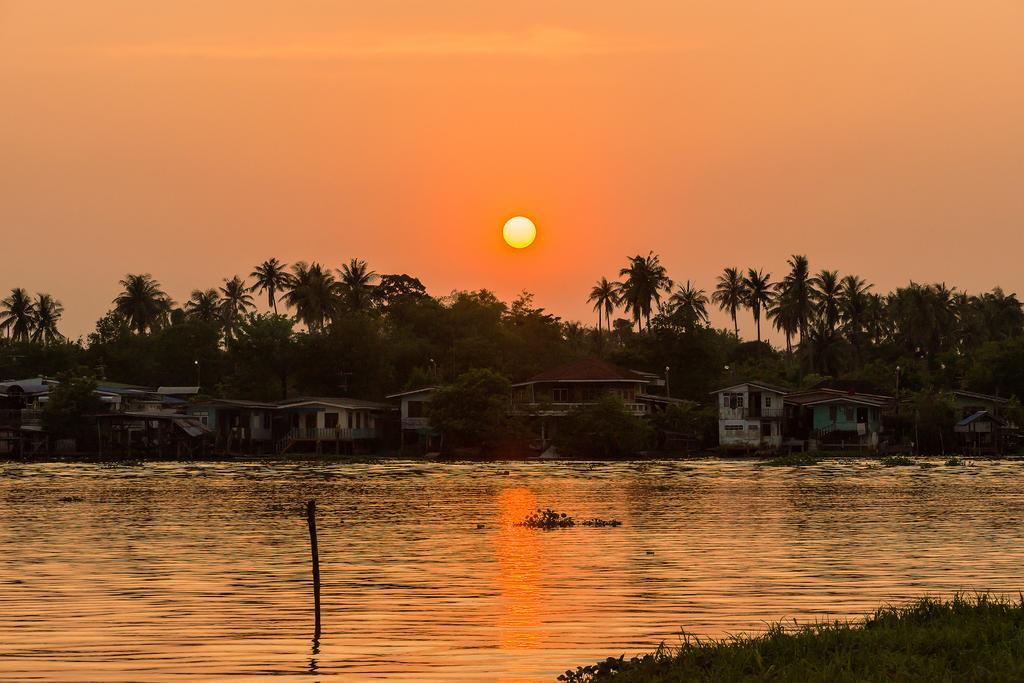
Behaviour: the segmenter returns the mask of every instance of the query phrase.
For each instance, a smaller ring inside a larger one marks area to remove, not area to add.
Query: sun
[[[502,233],[504,239],[507,244],[517,249],[522,249],[528,247],[534,242],[537,232],[535,224],[528,218],[521,216],[515,216],[507,221],[504,225]]]

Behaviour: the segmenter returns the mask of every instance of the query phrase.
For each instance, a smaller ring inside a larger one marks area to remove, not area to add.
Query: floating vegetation
[[[918,463],[919,468],[922,469],[930,469],[938,467],[938,465],[934,463],[924,462],[920,462],[922,463]]]
[[[83,502],[84,498],[80,496],[65,496],[58,499],[59,502],[66,503]]]
[[[969,463],[965,459],[956,457],[951,457],[943,463],[947,466],[969,466]]]
[[[614,527],[621,526],[621,522],[617,520],[605,520],[597,518],[577,521],[566,513],[559,513],[550,509],[542,510],[538,509],[535,513],[531,513],[523,522],[516,523],[515,526],[537,529],[548,530],[578,526],[599,527]]]
[[[880,460],[882,467],[894,467],[913,466],[917,464],[913,459],[905,456],[886,456]]]
[[[758,466],[793,467],[813,466],[819,463],[819,459],[810,453],[790,453],[790,454],[778,456],[769,460],[758,463]]]

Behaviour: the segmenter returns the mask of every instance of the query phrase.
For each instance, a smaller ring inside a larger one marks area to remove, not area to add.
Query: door
[[[762,396],[761,392],[751,392],[749,395],[749,400],[748,415],[752,418],[761,417],[762,413]]]

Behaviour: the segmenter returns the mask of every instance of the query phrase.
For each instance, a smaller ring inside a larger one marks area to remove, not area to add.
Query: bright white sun
[[[536,237],[536,227],[530,219],[523,216],[517,216],[510,219],[504,224],[503,231],[503,238],[507,244],[517,249],[522,249],[531,245],[534,241]]]

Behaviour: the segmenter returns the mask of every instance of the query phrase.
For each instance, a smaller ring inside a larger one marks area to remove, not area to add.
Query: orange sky
[[[0,222],[4,255],[0,287],[48,291],[66,304],[64,332],[83,335],[106,309],[124,272],[151,272],[179,302],[195,287],[211,286],[269,256],[337,264],[353,256],[366,258],[377,271],[417,274],[436,295],[458,288],[490,287],[508,299],[524,287],[535,291],[538,303],[565,317],[591,319],[585,295],[599,275],[614,276],[629,253],[657,251],[676,280],[692,279],[709,290],[723,265],[754,265],[779,273],[789,253],[807,252],[813,266],[855,271],[884,290],[913,279],[946,281],[974,290],[995,285],[1024,290],[1019,264],[1024,244],[1024,3],[1014,1],[960,2],[778,0],[774,2],[546,0],[488,3],[470,0],[327,2],[180,0],[176,2],[0,0]],[[516,253],[499,242],[502,222],[518,212],[533,217],[541,233],[532,248]]]

